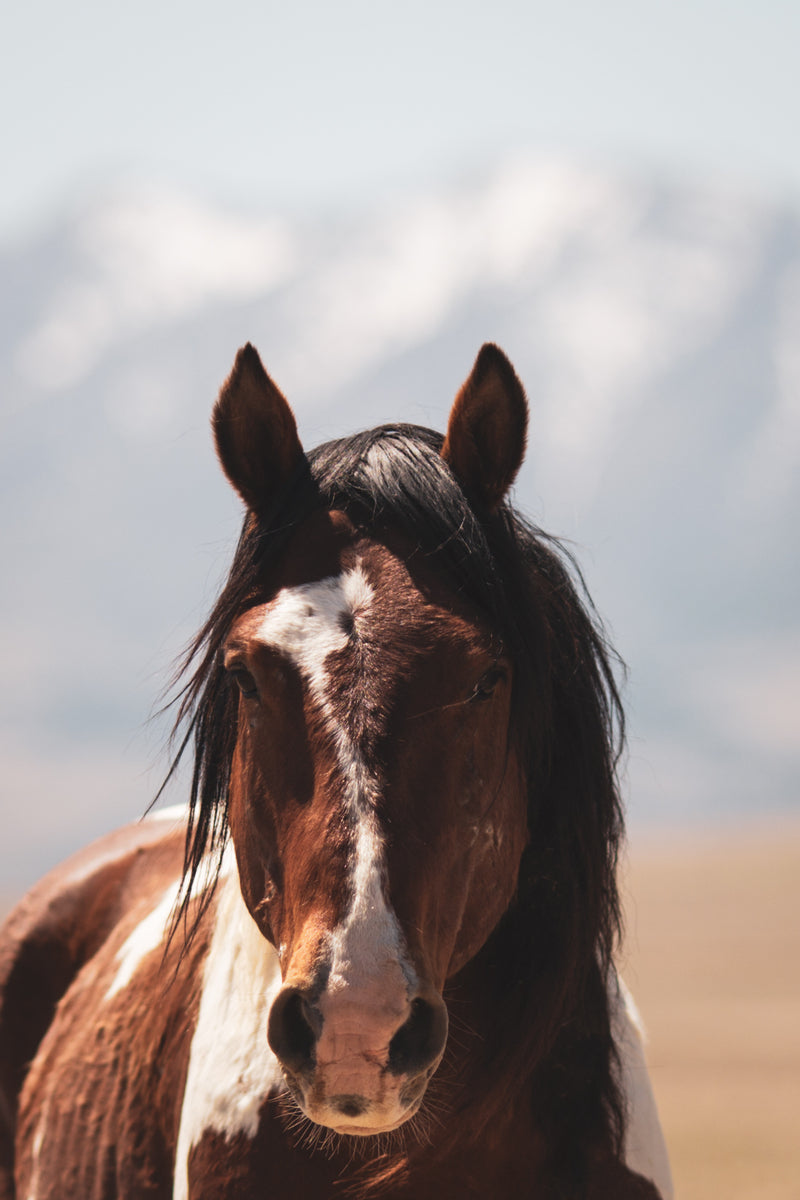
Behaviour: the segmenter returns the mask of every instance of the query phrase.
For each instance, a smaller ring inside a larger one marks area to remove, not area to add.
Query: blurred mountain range
[[[503,345],[528,389],[532,410],[530,452],[516,489],[516,504],[546,529],[567,538],[629,670],[630,748],[626,787],[633,825],[680,825],[785,809],[797,804],[800,626],[797,522],[800,473],[800,211],[715,186],[613,174],[567,162],[524,158],[372,211],[315,219],[218,209],[195,198],[150,187],[113,188],[72,209],[24,244],[0,247],[0,369],[2,540],[0,748],[4,816],[0,883],[15,889],[88,837],[142,812],[158,785],[165,721],[146,721],[180,648],[198,626],[225,573],[241,514],[216,465],[208,431],[209,408],[240,344],[250,339],[292,403],[305,444],[396,418],[444,428],[452,399],[483,340]]]

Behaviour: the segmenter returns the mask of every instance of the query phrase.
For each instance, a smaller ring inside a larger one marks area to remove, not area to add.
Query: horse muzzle
[[[341,1134],[369,1136],[395,1129],[419,1110],[429,1081],[441,1061],[447,1037],[448,1019],[445,1004],[433,987],[410,998],[403,989],[390,994],[375,988],[364,994],[346,986],[333,991],[288,985],[283,987],[272,1005],[268,1023],[268,1041],[281,1066],[290,1092],[308,1118]]]

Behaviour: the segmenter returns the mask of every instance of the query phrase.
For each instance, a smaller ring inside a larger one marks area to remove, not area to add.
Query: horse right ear
[[[212,423],[218,457],[228,479],[250,510],[256,513],[265,509],[288,479],[303,454],[293,413],[285,398],[267,374],[254,347],[248,342],[237,354],[233,368],[221,391],[213,410]]]

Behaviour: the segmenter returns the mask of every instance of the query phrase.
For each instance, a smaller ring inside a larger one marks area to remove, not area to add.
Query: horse
[[[334,1195],[422,1200],[480,1197],[496,1200],[670,1200],[669,1169],[634,1009],[613,967],[621,920],[615,872],[624,826],[617,777],[624,729],[613,654],[570,555],[512,508],[508,496],[525,453],[529,409],[522,384],[501,349],[486,343],[454,401],[445,436],[414,425],[387,425],[303,452],[291,408],[250,344],[239,351],[212,413],[220,466],[246,507],[230,574],[206,622],[190,645],[176,683],[172,774],[185,752],[194,755],[188,806],[158,811],[84,850],[37,885],[6,921],[0,952],[0,1193],[7,1200],[231,1200],[327,1200]]]

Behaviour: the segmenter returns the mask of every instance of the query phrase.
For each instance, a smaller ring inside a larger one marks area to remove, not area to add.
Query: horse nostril
[[[448,1024],[447,1012],[443,1002],[432,1003],[418,997],[412,1003],[411,1015],[390,1041],[388,1068],[391,1073],[417,1075],[436,1062],[442,1054],[447,1036]]]
[[[339,1095],[331,1097],[330,1105],[343,1115],[352,1118],[363,1115],[367,1110],[369,1106],[367,1102],[363,1097],[356,1095]]]
[[[295,1073],[310,1069],[314,1064],[317,1035],[313,1029],[314,1017],[313,1009],[297,988],[286,988],[279,993],[272,1006],[268,1020],[267,1039],[273,1052],[285,1068]]]

